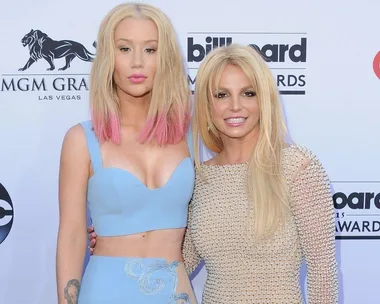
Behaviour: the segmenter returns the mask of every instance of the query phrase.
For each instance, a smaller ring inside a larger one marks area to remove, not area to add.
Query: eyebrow
[[[254,86],[246,86],[244,87],[243,87],[239,90],[243,90],[242,91],[250,89],[255,90],[253,87]],[[215,88],[215,90],[220,90],[227,91],[231,90],[228,88],[222,87],[219,87]]]
[[[133,42],[132,40],[125,38],[120,38],[116,41],[123,41],[131,43]],[[157,42],[158,44],[158,41],[154,39],[150,39],[150,40],[141,41],[145,43],[152,42]]]

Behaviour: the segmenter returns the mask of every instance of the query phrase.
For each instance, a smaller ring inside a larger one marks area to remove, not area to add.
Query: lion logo
[[[50,66],[46,71],[53,71],[55,68],[54,59],[65,57],[66,63],[63,67],[58,69],[59,71],[63,71],[70,67],[70,64],[75,57],[87,62],[93,62],[95,54],[90,53],[81,43],[69,40],[53,40],[46,34],[39,30],[33,30],[33,29],[23,37],[21,41],[24,47],[28,45],[30,57],[24,67],[20,68],[19,71],[23,71],[29,68],[35,62],[42,58],[48,62]],[[96,49],[96,41],[92,44]]]

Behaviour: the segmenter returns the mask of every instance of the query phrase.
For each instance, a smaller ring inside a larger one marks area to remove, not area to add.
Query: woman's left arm
[[[301,244],[303,254],[307,265],[308,287],[308,303],[313,304],[333,304],[338,303],[338,283],[337,266],[335,242],[335,215],[329,180],[321,163],[316,157],[311,157],[311,159],[307,159],[303,166],[293,181],[290,190],[292,211],[295,217]]]
[[[201,258],[198,253],[196,249],[192,239],[190,227],[191,223],[192,213],[193,200],[192,200],[189,205],[188,214],[188,221],[186,229],[182,246],[182,250],[184,261],[185,267],[188,275],[190,276],[195,269],[197,268],[201,261]]]

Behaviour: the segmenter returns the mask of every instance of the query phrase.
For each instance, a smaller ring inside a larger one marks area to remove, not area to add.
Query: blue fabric
[[[183,228],[187,226],[188,205],[193,193],[195,176],[192,149],[191,131],[189,130],[187,139],[191,156],[186,158],[179,164],[166,184],[160,188],[154,189],[147,188],[141,181],[128,171],[118,168],[103,168],[99,143],[93,131],[91,121],[81,122],[84,130],[94,173],[88,180],[87,203],[94,228],[98,236],[115,236],[126,235],[161,229]]]
[[[78,304],[135,304],[139,303],[148,304],[176,304],[178,303],[191,304],[190,297],[185,291],[177,291],[179,281],[177,269],[180,264],[177,260],[168,264],[164,259],[150,258],[133,258],[117,257],[91,256],[84,276],[81,283]]]

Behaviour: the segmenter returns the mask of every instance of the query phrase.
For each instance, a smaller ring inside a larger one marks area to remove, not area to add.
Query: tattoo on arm
[[[77,304],[78,302],[78,297],[80,286],[79,280],[73,279],[69,281],[68,282],[64,290],[64,296],[67,301],[67,304]]]

